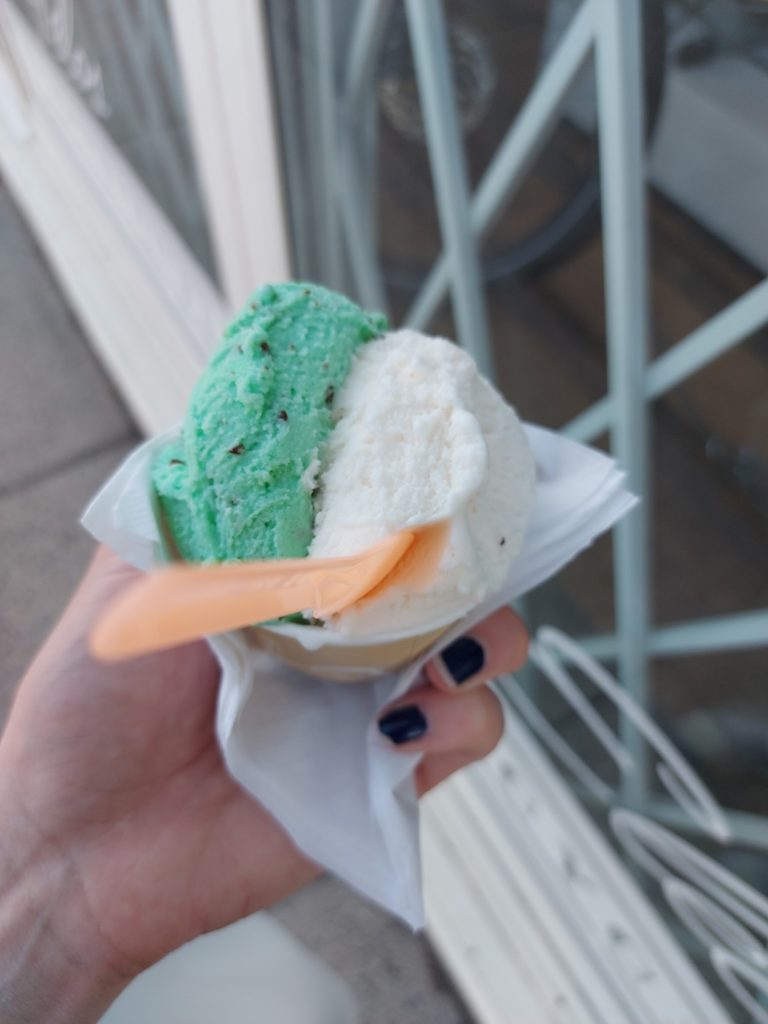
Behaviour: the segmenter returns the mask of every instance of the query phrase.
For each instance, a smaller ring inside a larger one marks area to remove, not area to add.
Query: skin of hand
[[[133,976],[185,942],[275,903],[320,873],[296,848],[278,823],[226,773],[214,734],[218,665],[203,641],[109,666],[92,660],[86,638],[99,612],[137,573],[105,549],[99,549],[76,594],[21,682],[0,746],[0,1018],[8,1024],[26,1021],[48,1024],[96,1021]],[[425,752],[416,779],[422,793],[462,766],[487,754],[499,740],[504,722],[497,699],[483,683],[502,671],[513,671],[523,663],[528,645],[524,625],[506,608],[473,629],[487,656],[485,666],[459,688],[446,683],[445,672],[428,665],[423,684],[399,702],[420,707],[430,725],[424,736],[403,745],[401,750]]]

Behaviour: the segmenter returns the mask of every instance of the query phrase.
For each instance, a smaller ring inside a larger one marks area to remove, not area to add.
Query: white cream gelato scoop
[[[371,637],[418,632],[455,621],[502,585],[513,557],[520,551],[533,505],[535,472],[533,457],[517,414],[479,373],[471,357],[449,341],[404,328],[362,346],[334,406],[338,421],[322,454],[316,498],[315,536],[309,551],[310,558],[353,554],[406,527],[446,520],[451,524],[449,539],[436,576],[423,591],[403,590],[393,586],[331,618],[326,627],[342,634]]]

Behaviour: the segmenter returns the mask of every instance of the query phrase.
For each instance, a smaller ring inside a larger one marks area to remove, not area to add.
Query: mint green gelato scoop
[[[312,497],[317,461],[333,426],[333,400],[347,376],[353,354],[360,345],[382,334],[388,328],[383,314],[368,314],[344,297],[314,284],[293,283],[261,287],[226,331],[224,337],[193,391],[182,437],[159,453],[152,467],[152,482],[180,555],[191,562],[305,557],[312,539],[314,514]]]

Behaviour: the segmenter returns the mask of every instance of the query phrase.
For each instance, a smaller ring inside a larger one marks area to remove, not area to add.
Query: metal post
[[[642,708],[647,706],[647,639],[649,615],[649,511],[648,434],[645,376],[648,323],[646,222],[644,177],[642,43],[640,0],[596,0],[597,40],[597,93],[599,117],[609,389],[615,406],[611,427],[612,451],[628,473],[629,486],[642,496],[642,503],[617,526],[614,536],[614,571],[618,633],[620,637],[619,674],[623,686]],[[646,746],[630,722],[622,719],[621,730],[625,744],[635,760],[637,769],[624,775],[622,794],[627,803],[642,804],[647,786]]]
[[[424,119],[441,228],[447,256],[459,340],[475,359],[481,371],[489,377],[493,377],[493,360],[477,248],[470,223],[467,174],[456,106],[451,72],[449,42],[440,0],[406,0],[406,11]]]

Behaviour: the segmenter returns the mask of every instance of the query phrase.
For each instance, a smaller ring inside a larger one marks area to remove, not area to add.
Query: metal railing
[[[481,245],[516,194],[556,127],[571,87],[589,60],[594,58],[599,138],[608,371],[608,394],[562,427],[567,435],[587,443],[609,430],[612,452],[628,473],[629,485],[645,499],[614,533],[614,573],[617,630],[611,635],[581,637],[582,645],[598,657],[617,660],[621,685],[642,706],[648,702],[648,658],[741,649],[768,645],[768,608],[655,628],[652,622],[649,569],[651,545],[648,424],[651,403],[696,374],[768,323],[768,280],[760,283],[653,361],[647,362],[649,319],[641,13],[641,0],[582,0],[473,192],[469,185],[450,64],[448,35],[442,0],[403,0],[428,149],[443,246],[403,320],[414,328],[426,329],[448,294],[452,300],[459,342],[471,352],[485,372],[492,376],[493,358],[480,262]],[[315,4],[298,2],[297,9],[313,71],[311,104],[324,138],[311,148],[328,220],[322,219],[322,276],[330,282],[346,267],[361,301],[384,308],[384,291],[378,259],[371,193],[376,150],[373,69],[393,0],[365,0],[349,9],[355,12],[339,84],[330,89],[331,41],[326,32],[310,30]],[[650,812],[665,813],[647,786],[647,772],[639,770],[626,780],[621,800]],[[756,815],[738,814],[739,831],[752,843],[768,847],[768,822]],[[628,723],[621,722],[622,739],[642,767],[645,746]],[[298,158],[287,153],[286,164]]]

